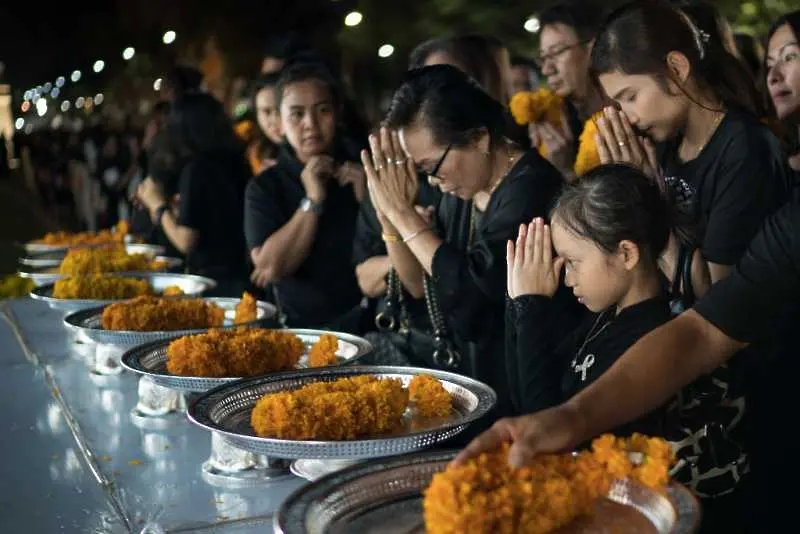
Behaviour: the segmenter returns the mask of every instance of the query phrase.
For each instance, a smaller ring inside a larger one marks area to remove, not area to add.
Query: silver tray
[[[422,492],[429,484],[434,474],[444,470],[455,456],[455,452],[437,451],[377,460],[352,466],[326,476],[297,490],[285,500],[274,520],[274,532],[285,534],[359,533],[408,534],[425,532],[422,504],[423,500]],[[689,534],[697,530],[700,518],[700,506],[693,494],[684,486],[674,483],[669,486],[666,497],[627,481],[616,481],[606,499],[634,509],[653,525],[653,533]]]
[[[95,343],[123,347],[132,347],[160,340],[207,332],[208,328],[200,329],[173,331],[153,331],[147,332],[106,330],[102,328],[102,313],[106,306],[101,306],[75,312],[65,317],[64,322],[67,329],[84,336]],[[223,328],[230,328],[238,326],[256,326],[275,317],[278,310],[271,304],[259,301],[257,303],[257,321],[235,325],[233,321],[235,314],[235,307],[240,302],[239,298],[206,297],[205,301],[214,303],[225,310],[225,322]]]
[[[122,356],[122,365],[134,373],[150,377],[156,384],[168,388],[181,391],[202,393],[219,386],[228,384],[240,378],[197,377],[178,376],[169,374],[166,368],[168,346],[174,338],[136,347]],[[301,339],[308,350],[314,345],[323,334],[332,334],[336,336],[339,342],[337,354],[340,365],[353,363],[373,350],[372,345],[365,339],[344,333],[304,329],[287,329],[283,331],[292,332]],[[303,355],[299,363],[298,368],[304,368],[308,366],[307,355]]]
[[[48,284],[52,284],[59,280],[70,277],[70,275],[65,275],[55,272],[51,272],[55,267],[35,268],[28,268],[30,267],[19,270],[19,277],[31,279],[38,288]],[[158,256],[153,259],[166,262],[166,271],[178,268],[183,265],[183,260],[178,258]],[[165,272],[163,271],[135,271],[131,272],[113,272],[91,273],[110,276],[125,276],[127,277],[148,272]]]
[[[137,273],[124,276],[128,278],[134,278],[147,280],[152,288],[159,292],[170,286],[177,286],[181,288],[186,296],[198,296],[216,287],[216,282],[209,278],[194,275],[159,273]],[[125,299],[108,300],[86,299],[59,299],[53,297],[54,283],[38,286],[30,292],[31,298],[45,302],[53,309],[61,311],[74,311],[111,304]]]
[[[62,262],[68,251],[65,250],[61,252],[39,254],[34,256],[20,258],[19,263],[24,266],[36,268],[58,267]],[[152,257],[161,256],[165,253],[165,247],[159,245],[145,244],[127,244],[125,247],[127,254],[145,254]]]
[[[294,459],[357,459],[399,455],[428,448],[460,433],[470,424],[486,414],[496,404],[497,396],[489,386],[462,375],[436,370],[408,367],[378,366],[346,366],[344,367],[309,369],[247,379],[214,389],[194,400],[188,410],[189,419],[194,423],[213,432],[219,432],[231,445],[247,451],[272,457]],[[428,374],[440,380],[454,398],[453,414],[445,420],[432,421],[428,426],[423,425],[417,431],[406,428],[399,432],[380,437],[345,441],[301,441],[259,437],[254,432],[250,423],[252,409],[259,399],[267,394],[296,389],[311,383],[361,375],[372,375],[384,378],[400,378],[406,386],[418,374]]]
[[[97,248],[114,244],[118,244],[120,242],[93,244],[85,244],[72,246],[54,245],[48,245],[31,241],[21,245],[27,254],[34,255],[49,253],[65,253],[70,249],[93,248]],[[124,243],[127,244],[137,240],[133,235],[129,234],[124,237]]]

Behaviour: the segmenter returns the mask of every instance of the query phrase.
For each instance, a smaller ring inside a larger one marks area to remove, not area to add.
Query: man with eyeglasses
[[[594,112],[601,111],[602,99],[598,90],[592,82],[589,73],[591,45],[602,20],[601,10],[594,0],[580,0],[559,3],[540,14],[541,25],[539,46],[540,52],[536,62],[551,89],[566,100],[565,113],[567,119],[564,129],[559,129],[546,122],[534,124],[531,132],[535,144],[542,140],[548,149],[548,158],[569,181],[574,177],[573,168],[578,147],[578,140],[584,124]]]

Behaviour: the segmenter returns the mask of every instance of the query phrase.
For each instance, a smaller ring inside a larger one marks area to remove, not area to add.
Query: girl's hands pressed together
[[[512,299],[524,295],[539,295],[553,298],[560,283],[560,273],[564,263],[563,259],[559,257],[553,258],[553,251],[550,228],[540,217],[532,221],[529,226],[521,225],[516,243],[509,241],[507,245],[507,265],[508,293]]]

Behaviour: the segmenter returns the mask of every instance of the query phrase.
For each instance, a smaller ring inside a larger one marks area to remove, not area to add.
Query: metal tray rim
[[[306,369],[276,373],[268,376],[248,378],[214,388],[194,399],[187,408],[187,417],[193,423],[211,432],[218,433],[229,439],[249,441],[277,446],[299,444],[310,447],[319,447],[334,446],[341,443],[358,443],[363,444],[380,443],[397,439],[406,439],[463,428],[484,416],[497,402],[496,392],[488,385],[466,376],[446,371],[416,367],[394,366],[365,366],[361,365]],[[477,408],[458,422],[450,422],[436,429],[410,432],[397,437],[380,437],[345,441],[289,440],[274,438],[266,438],[235,433],[222,428],[208,415],[213,407],[228,396],[250,386],[310,376],[341,375],[341,377],[379,374],[398,375],[411,375],[428,374],[438,379],[443,379],[469,389],[478,397],[479,401]]]

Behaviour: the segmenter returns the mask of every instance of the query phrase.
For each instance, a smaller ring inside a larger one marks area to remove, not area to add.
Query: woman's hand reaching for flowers
[[[553,298],[560,283],[560,273],[565,260],[559,257],[553,258],[553,251],[549,225],[546,225],[542,219],[536,218],[529,226],[521,225],[516,243],[509,241],[507,245],[507,276],[508,294],[512,299],[524,295],[539,295]]]
[[[601,164],[619,163],[632,165],[640,169],[648,176],[654,179],[660,178],[661,172],[658,164],[654,145],[649,139],[636,135],[630,122],[625,113],[613,107],[604,108],[604,116],[597,120],[597,129],[596,142]]]

